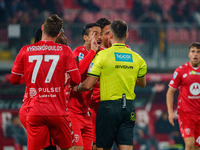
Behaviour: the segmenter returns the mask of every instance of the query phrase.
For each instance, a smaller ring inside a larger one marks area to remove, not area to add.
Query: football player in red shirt
[[[28,97],[28,93],[27,88],[26,88],[24,96],[22,105],[19,111],[19,117],[21,122],[25,128],[26,130],[26,123],[27,109]],[[47,131],[46,132],[47,141],[45,143],[44,141],[44,146],[41,147],[45,147],[48,142],[50,146],[44,149],[45,150],[49,150],[49,149],[53,150],[56,149],[56,146],[52,146],[52,141],[50,141],[48,137],[50,137],[49,132],[47,127],[44,127],[44,128],[43,132]],[[62,28],[61,33],[58,37],[55,42],[56,43],[67,45],[67,38],[64,34],[64,30]],[[42,32],[41,28],[39,28],[36,33],[35,36],[35,42],[33,43],[39,42],[41,40],[42,36]]]
[[[66,101],[64,97],[64,93],[65,75],[66,71],[70,76],[72,81],[76,84],[80,83],[80,74],[77,67],[76,62],[74,58],[70,48],[67,46],[55,43],[55,41],[60,34],[63,23],[62,19],[55,15],[48,17],[42,26],[42,40],[34,44],[29,45],[22,47],[22,48],[17,56],[13,66],[12,71],[10,82],[13,84],[17,84],[21,83],[22,78],[23,74],[26,85],[28,93],[27,116],[26,121],[28,150],[40,150],[46,141],[46,132],[43,136],[43,131],[44,127],[47,127],[52,138],[55,144],[59,146],[62,150],[69,149],[74,149],[74,138],[72,129],[70,121],[68,117],[68,113],[66,109]],[[46,145],[46,147],[50,145]]]
[[[74,131],[75,139],[75,143],[76,149],[81,150],[85,149],[90,150],[92,149],[93,135],[93,126],[89,108],[91,101],[91,96],[93,91],[91,88],[91,90],[83,92],[77,92],[71,91],[69,98],[68,105],[69,112],[73,130]],[[87,70],[89,66],[89,65],[96,54],[97,52],[96,47],[94,51],[93,49],[92,40],[95,39],[97,40],[99,44],[99,49],[100,47],[100,38],[101,28],[95,23],[90,23],[85,26],[82,32],[82,34],[84,41],[84,45],[82,46],[77,47],[73,52],[74,56],[77,57],[78,55],[79,63],[79,69],[81,76],[81,80],[83,81],[86,79],[87,75]]]
[[[185,150],[192,150],[196,148],[200,149],[200,44],[199,42],[195,42],[190,45],[188,55],[190,59],[190,61],[184,64],[176,69],[170,82],[166,97],[168,113],[168,118],[170,123],[174,126],[174,120],[173,122],[174,117],[173,106],[174,98],[174,94],[177,89],[179,89],[178,105],[177,108],[178,118],[180,130],[185,143]]]

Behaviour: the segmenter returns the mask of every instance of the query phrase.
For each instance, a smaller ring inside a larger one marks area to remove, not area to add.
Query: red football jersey
[[[200,67],[198,68],[193,68],[190,64],[189,62],[188,62],[183,65],[177,68],[174,73],[172,78],[169,84],[169,86],[176,89],[179,88],[178,106],[177,107],[178,112],[182,111],[185,112],[195,114],[200,114],[200,73]]]
[[[85,113],[88,111],[91,100],[92,90],[88,90],[88,91],[79,92],[75,92],[71,91],[69,98],[68,106],[69,110],[70,111],[80,114]],[[87,77],[87,70],[90,64],[96,53],[96,52],[92,50],[88,51],[85,47],[86,46],[79,46],[73,51],[74,57],[77,57],[78,55],[79,63],[79,69],[81,76],[81,81],[83,82]]]
[[[74,58],[71,49],[67,46],[55,43],[51,41],[39,41],[39,42],[29,45],[22,47],[22,48],[17,56],[12,69],[12,73],[15,74],[24,75],[26,85],[28,93],[28,101],[29,99],[28,108],[28,115],[66,115],[66,101],[64,97],[65,72],[71,73],[78,70],[75,59]],[[78,73],[76,75],[80,76]]]

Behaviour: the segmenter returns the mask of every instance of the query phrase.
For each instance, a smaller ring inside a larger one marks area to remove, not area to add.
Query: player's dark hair
[[[67,42],[67,38],[64,34],[64,31],[65,30],[61,29],[61,33],[57,39],[56,39],[55,43],[57,43],[61,44],[68,45]],[[42,32],[41,28],[39,28],[36,33],[34,39],[35,37],[35,39],[34,43],[39,42],[41,40],[42,36]]]
[[[101,18],[95,22],[100,26],[101,30],[102,29],[106,26],[111,24],[111,21],[109,19],[105,18]]]
[[[127,37],[126,36],[126,35],[128,31],[128,27],[127,23],[120,19],[115,19],[117,20],[114,20],[111,24],[110,28],[112,33],[113,33],[115,37],[121,40]]]
[[[64,45],[68,45],[67,42],[67,38],[64,34],[64,30],[62,29],[61,28],[61,33],[57,39],[56,39],[55,43],[64,44]]]
[[[56,37],[58,35],[62,28],[63,24],[63,20],[59,17],[57,17],[59,16],[55,14],[53,15],[52,15],[45,20],[44,25],[44,32],[51,37]]]
[[[85,25],[82,31],[82,36],[87,35],[89,35],[89,29],[96,26],[99,27],[101,27],[96,23],[90,23],[86,25]]]
[[[192,43],[189,47],[189,49],[192,47],[197,47],[195,48],[200,49],[200,42],[196,42]]]
[[[40,41],[42,36],[42,32],[41,28],[39,28],[36,33],[34,38],[35,38],[34,44],[35,43]]]

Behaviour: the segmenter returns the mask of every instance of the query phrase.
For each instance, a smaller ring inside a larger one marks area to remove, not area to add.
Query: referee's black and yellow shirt
[[[134,88],[136,83],[136,79],[139,78],[143,78],[145,75],[147,71],[147,66],[145,62],[141,56],[133,51],[126,47],[124,43],[115,43],[109,48],[99,52],[95,57],[90,65],[88,70],[88,74],[89,76],[100,77],[100,97],[101,101],[112,100],[116,100],[122,98],[122,94],[124,93],[126,94],[126,98],[132,100],[135,98]]]

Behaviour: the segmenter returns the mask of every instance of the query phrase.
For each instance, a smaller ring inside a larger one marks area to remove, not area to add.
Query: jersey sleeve
[[[173,76],[169,83],[169,86],[175,89],[177,89],[179,86],[181,82],[181,75],[180,68],[177,68],[174,72]]]
[[[66,57],[66,69],[65,67],[66,71],[66,72],[70,72],[76,70],[78,70],[77,64],[73,54],[70,48],[68,46],[66,50],[68,52],[65,53]]]
[[[100,76],[103,65],[103,60],[104,62],[102,55],[102,54],[100,51],[95,57],[91,63],[90,62],[90,66],[89,66],[87,75],[90,76],[99,77]]]
[[[141,58],[139,61],[140,66],[137,78],[143,78],[145,75],[147,71],[147,66],[145,61],[143,61],[145,60]]]
[[[24,67],[23,58],[24,54],[25,50],[24,52],[24,47],[23,47],[18,54],[19,55],[17,55],[12,68],[12,71],[11,71],[13,74],[22,75],[24,74]]]
[[[79,71],[82,76],[85,72],[86,72],[88,68],[96,53],[95,51],[91,50],[90,51],[85,57],[83,57],[82,61],[80,58],[79,61]],[[77,57],[78,56],[79,58],[80,53],[81,55],[80,51],[77,50],[79,49],[75,49],[73,52],[74,56]]]

